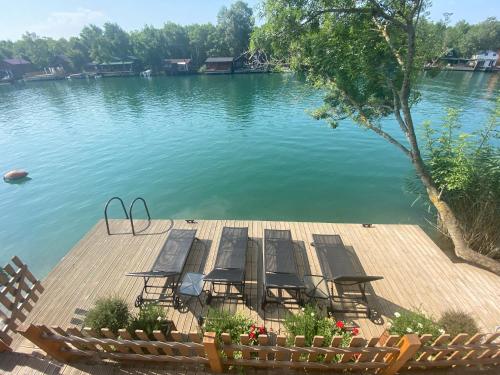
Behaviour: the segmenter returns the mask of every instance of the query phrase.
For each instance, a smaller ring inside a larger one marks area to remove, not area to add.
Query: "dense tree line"
[[[128,32],[115,23],[105,23],[102,28],[95,25],[85,26],[78,37],[54,39],[40,36],[27,32],[17,41],[0,41],[0,58],[22,57],[30,61],[39,69],[54,65],[59,54],[69,58],[73,70],[80,71],[88,62],[106,62],[115,59],[125,59],[131,56],[137,57],[146,68],[161,69],[163,58],[192,58],[195,66],[201,66],[208,56],[237,56],[248,50],[265,52],[266,56],[289,63],[290,51],[280,49],[269,25],[255,26],[252,9],[243,1],[237,1],[228,8],[223,6],[218,13],[217,24],[194,24],[185,26],[169,22],[158,28],[148,25],[139,30]],[[431,60],[453,51],[456,56],[469,57],[479,50],[500,50],[500,22],[494,16],[476,24],[470,24],[463,20],[451,26],[447,19],[437,22],[424,19],[419,23],[418,42],[425,45],[419,50],[425,50],[427,59]]]
[[[428,52],[433,54],[433,57],[439,57],[446,54],[451,54],[457,57],[462,57],[469,58],[474,54],[482,50],[492,50],[496,51],[500,49],[500,22],[494,17],[490,17],[482,22],[475,24],[470,24],[463,20],[452,26],[448,25],[447,19],[437,22],[431,22],[427,20],[423,20],[420,25],[419,30],[421,40]]]
[[[78,37],[55,39],[37,36],[36,34],[27,32],[17,41],[0,41],[0,59],[15,57],[20,57],[31,61],[37,68],[41,69],[53,65],[59,55],[63,55],[71,60],[72,69],[79,72],[88,62],[107,62],[116,59],[126,59],[130,56],[137,57],[145,67],[157,70],[161,68],[163,58],[192,58],[195,66],[201,66],[208,56],[237,56],[248,50],[250,35],[254,27],[254,21],[252,9],[243,1],[237,1],[228,8],[223,6],[218,13],[217,24],[195,24],[184,26],[170,22],[159,28],[147,25],[141,30],[127,32],[115,23],[105,23],[102,28],[95,25],[89,25],[83,28]]]

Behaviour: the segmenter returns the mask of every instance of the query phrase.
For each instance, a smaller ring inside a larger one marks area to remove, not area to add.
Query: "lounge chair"
[[[210,282],[210,289],[208,293],[207,302],[209,304],[212,298],[242,298],[245,302],[245,273],[248,233],[248,227],[239,228],[229,227],[224,227],[222,233],[214,268],[209,274],[204,277],[204,280]],[[216,291],[214,286],[221,286],[225,286],[225,292]],[[238,292],[231,292],[231,286],[237,287]]]
[[[307,286],[306,294],[311,298],[316,299],[329,299],[331,312],[350,313],[366,313],[367,317],[371,317],[371,312],[366,295],[366,287],[368,283],[383,279],[381,276],[370,276],[360,273],[354,254],[346,249],[340,236],[338,235],[325,235],[313,234],[313,242],[321,269],[323,275],[305,275],[304,280]],[[354,308],[347,308],[343,307],[345,303],[351,303]],[[335,284],[338,294],[333,293]],[[340,305],[340,308],[336,307],[337,301]],[[350,287],[354,287],[358,289],[354,291]],[[357,306],[361,305],[361,309]]]
[[[126,276],[141,277],[144,279],[144,286],[140,294],[137,298],[135,304],[139,308],[145,301],[144,294],[148,294],[150,289],[162,289],[162,291],[157,299],[149,299],[153,301],[160,301],[170,297],[174,298],[186,261],[195,239],[196,230],[176,229],[172,229],[163,247],[149,272],[137,272],[127,273]],[[149,280],[159,278],[167,278],[166,284],[161,286],[154,286],[149,284]]]
[[[268,302],[283,303],[294,300],[302,305],[302,297],[301,292],[306,289],[305,285],[298,275],[298,269],[294,254],[291,232],[288,230],[275,230],[265,229],[264,235],[263,264],[263,287],[262,308],[264,309]],[[283,290],[289,293],[291,297],[283,296]],[[273,289],[279,292],[277,296],[272,293]]]

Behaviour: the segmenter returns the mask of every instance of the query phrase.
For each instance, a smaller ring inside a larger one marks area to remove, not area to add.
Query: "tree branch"
[[[373,17],[373,20],[378,29],[386,41],[397,60],[399,65],[405,70],[403,58],[393,44],[387,31],[387,25],[383,25]]]
[[[394,16],[387,13],[379,3],[375,0],[369,0],[369,4],[370,3],[377,9],[376,13],[386,20],[389,20],[394,24],[400,27],[405,30],[406,30],[406,24],[400,21]]]
[[[397,140],[388,133],[384,131],[380,128],[373,124],[371,122],[364,112],[360,104],[358,103],[344,92],[342,93],[347,97],[351,104],[355,107],[359,114],[362,122],[366,128],[371,130],[388,141],[392,144],[399,148],[403,153],[411,159],[412,155],[411,151],[403,145]]]

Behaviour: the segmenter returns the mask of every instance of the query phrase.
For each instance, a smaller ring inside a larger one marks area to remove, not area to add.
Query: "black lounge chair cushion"
[[[218,282],[236,283],[244,281],[244,269],[220,269],[216,268],[203,278],[205,281]]]
[[[144,272],[128,273],[127,276],[150,277],[168,277],[168,276],[181,274],[192,245],[195,239],[196,230],[176,229],[172,229],[163,247],[149,272]]]
[[[313,234],[313,243],[316,251],[323,276],[327,279],[339,284],[360,284],[383,279],[383,277],[367,275],[361,272],[360,267],[355,254],[344,246],[342,239],[339,235],[325,235]]]
[[[297,274],[297,268],[294,253],[291,232],[288,230],[275,230],[265,229],[265,245],[264,243],[265,251],[264,257],[265,271],[266,273]]]
[[[224,269],[238,269],[245,270],[246,258],[248,234],[248,228],[246,227],[239,228],[231,227],[223,227],[222,233],[215,264],[215,268]]]
[[[292,289],[305,289],[305,285],[296,274],[282,273],[266,273],[265,278],[266,276],[266,288]]]

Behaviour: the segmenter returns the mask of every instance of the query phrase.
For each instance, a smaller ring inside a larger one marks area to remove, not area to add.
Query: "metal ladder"
[[[134,204],[138,201],[142,201],[148,218],[148,222],[151,223],[151,218],[149,210],[145,200],[140,197],[134,199],[129,207],[128,214],[123,201],[120,197],[116,196],[108,200],[105,206],[104,211],[104,216],[108,235],[111,235],[108,218],[108,208],[110,204],[113,200],[118,200],[121,204],[123,210],[125,214],[125,218],[130,220],[131,227],[133,236],[137,235],[136,234],[133,219],[133,214],[132,216]]]

